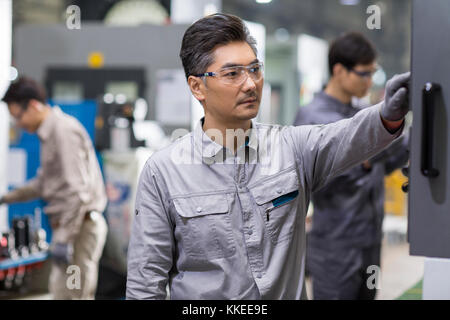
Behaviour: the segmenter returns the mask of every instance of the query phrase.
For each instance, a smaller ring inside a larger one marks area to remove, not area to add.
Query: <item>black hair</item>
[[[45,89],[34,80],[30,78],[26,77],[21,77],[13,83],[11,83],[2,100],[3,101],[8,104],[11,103],[15,103],[19,104],[22,108],[26,109],[29,101],[33,99],[45,104],[46,102],[46,94]]]
[[[330,76],[333,76],[333,68],[335,64],[340,63],[349,70],[358,64],[369,64],[375,61],[377,54],[375,48],[369,40],[360,33],[356,32],[350,32],[342,35],[333,41],[329,50],[328,59]]]
[[[222,45],[237,41],[244,41],[248,43],[256,55],[257,54],[256,41],[250,34],[248,29],[240,18],[236,16],[228,14],[213,14],[200,19],[191,25],[186,31],[183,37],[180,53],[180,57],[185,71],[186,79],[191,75],[204,73],[208,67],[213,63],[213,51],[218,45]]]

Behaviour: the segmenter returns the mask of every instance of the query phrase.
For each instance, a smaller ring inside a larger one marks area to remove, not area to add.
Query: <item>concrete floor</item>
[[[397,244],[387,244],[383,246],[382,253],[381,282],[381,288],[377,299],[382,300],[389,300],[397,298],[423,278],[424,266],[424,257],[409,256],[409,245],[406,243],[401,243]]]
[[[384,237],[382,246],[381,269],[381,287],[376,299],[383,300],[389,300],[397,298],[407,290],[414,286],[419,281],[423,278],[424,270],[424,257],[410,256],[409,251],[409,245],[406,240],[407,222],[406,217],[394,217],[386,215],[383,228],[384,232]]]
[[[15,299],[16,300],[52,300],[52,295],[49,293],[42,293],[40,294],[28,295]]]

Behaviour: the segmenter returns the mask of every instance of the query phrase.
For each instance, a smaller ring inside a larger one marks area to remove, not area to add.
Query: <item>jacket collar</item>
[[[224,151],[232,155],[232,152],[222,145],[217,143],[210,138],[203,130],[204,116],[197,124],[194,130],[194,142],[197,150],[199,151],[203,158],[208,158],[206,159],[214,158],[219,152]],[[246,146],[255,151],[257,151],[258,145],[257,123],[252,118],[251,122],[251,126],[249,138],[245,145]],[[239,148],[245,147],[243,145]]]

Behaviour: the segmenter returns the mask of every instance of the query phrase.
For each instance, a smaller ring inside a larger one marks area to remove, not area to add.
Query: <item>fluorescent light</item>
[[[256,2],[262,4],[269,3],[273,0],[256,0]]]
[[[18,76],[18,70],[13,66],[11,66],[10,69],[10,75],[9,80],[12,81],[16,80]]]
[[[274,36],[275,34],[275,39],[280,42],[285,42],[289,40],[290,36],[290,35],[287,29],[283,28],[279,28],[275,31]]]
[[[115,102],[118,104],[125,104],[127,100],[127,99],[126,95],[120,93],[115,96]]]
[[[216,5],[211,3],[207,4],[206,4],[203,11],[204,11],[204,16],[210,15],[218,12],[219,11]]]
[[[358,0],[340,0],[340,3],[343,5],[358,5],[360,1]]]
[[[105,97],[103,98],[105,103],[110,104],[112,104],[114,101],[114,95],[111,93],[107,93],[103,96]]]

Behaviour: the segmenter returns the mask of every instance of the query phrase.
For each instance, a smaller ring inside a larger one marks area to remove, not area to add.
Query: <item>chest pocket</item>
[[[188,256],[197,260],[208,260],[229,257],[235,253],[235,244],[232,231],[231,218],[229,212],[229,204],[225,194],[218,194],[214,195],[209,195],[193,196],[173,199],[174,205],[178,215],[177,219],[181,232],[180,240]]]
[[[293,232],[298,221],[296,213],[298,209],[299,193],[299,184],[297,174],[295,170],[289,170],[259,183],[250,189],[257,205],[263,220],[274,244],[282,242],[289,239]]]

